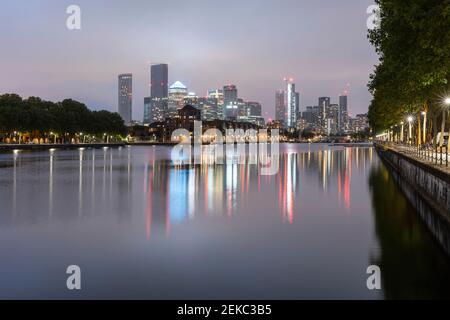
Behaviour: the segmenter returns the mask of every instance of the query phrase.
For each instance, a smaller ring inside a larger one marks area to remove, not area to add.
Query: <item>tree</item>
[[[434,109],[442,109],[440,98],[443,92],[449,92],[450,74],[450,0],[415,0],[414,2],[402,0],[377,0],[380,10],[380,27],[369,31],[369,38],[380,57],[380,61],[370,79],[369,89],[373,96],[369,111],[370,122],[375,131],[382,131],[399,122],[403,119],[406,113],[414,113],[419,120],[421,110],[434,113]],[[440,120],[445,121],[443,113]]]

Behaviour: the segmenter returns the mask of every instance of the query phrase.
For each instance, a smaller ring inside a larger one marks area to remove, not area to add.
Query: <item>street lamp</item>
[[[82,143],[85,143],[86,141],[86,135],[83,135],[83,132],[80,132],[80,137],[82,137]]]
[[[409,131],[407,132],[409,133],[408,136],[408,140],[411,144],[412,136],[412,123],[414,119],[412,116],[408,116],[407,118]]]
[[[422,111],[421,114],[423,117],[423,143],[426,143],[426,131],[427,113],[426,111]]]
[[[444,101],[446,106],[449,107],[450,107],[450,97],[446,97]],[[449,142],[447,142],[447,153],[448,151],[448,146]],[[450,128],[449,130],[449,138],[450,136]],[[443,139],[440,141],[443,141],[444,137],[440,138]],[[447,156],[448,158],[448,153]]]
[[[56,144],[56,134],[54,132],[50,132],[50,136],[52,136],[53,134],[54,138],[54,144]]]
[[[403,121],[399,124],[401,125],[400,140],[403,144],[404,140],[404,123]]]

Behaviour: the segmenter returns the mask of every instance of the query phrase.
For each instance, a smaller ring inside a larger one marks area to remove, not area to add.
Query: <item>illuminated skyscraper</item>
[[[207,97],[210,98],[215,99],[217,102],[217,106],[216,119],[224,120],[224,99],[223,90],[221,89],[209,89],[207,93]]]
[[[326,131],[327,125],[327,114],[329,110],[331,102],[331,101],[330,97],[319,97],[318,102],[318,108],[319,106],[318,113],[318,122],[319,128],[323,130],[324,131]]]
[[[218,101],[216,98],[212,97],[202,97],[198,99],[198,107],[202,114],[202,120],[207,121],[209,121],[219,119],[218,108]]]
[[[223,104],[224,95],[223,94],[223,90],[221,89],[209,89],[207,93],[207,96],[210,98],[216,98],[218,101],[219,102]]]
[[[287,128],[295,128],[297,124],[298,111],[299,101],[298,103],[299,95],[295,90],[295,83],[293,83],[293,79],[288,79],[290,80],[286,80],[287,87],[286,90],[286,119],[285,123]]]
[[[233,119],[237,118],[238,114],[238,100],[237,95],[238,95],[236,86],[231,84],[229,85],[224,86],[223,90],[224,102],[224,114],[226,119]]]
[[[183,102],[183,106],[186,105],[190,105],[198,108],[199,98],[195,93],[196,92],[188,92],[188,93],[184,98]]]
[[[145,97],[144,100],[144,108],[143,123],[145,124],[149,124],[152,122],[150,117],[151,115],[151,97]]]
[[[177,81],[171,85],[169,89],[169,109],[177,111],[179,109],[183,108],[184,106],[184,100],[188,95],[188,90],[186,86],[182,83],[179,81]]]
[[[327,134],[337,134],[339,131],[339,105],[337,104],[330,104],[329,108],[327,111]]]
[[[168,98],[168,64],[156,64],[151,66],[151,98]]]
[[[348,98],[346,94],[342,94],[344,95],[339,96],[339,131],[343,133],[347,132],[349,129],[348,108]]]
[[[156,64],[151,66],[150,85],[151,83],[151,94],[150,98],[144,99],[144,123],[152,123],[156,121],[164,121],[166,117],[168,106],[168,64]]]
[[[131,123],[132,117],[132,74],[120,74],[118,77],[118,112],[124,121],[125,124],[128,125]]]
[[[285,94],[284,90],[277,90],[275,96],[275,118],[276,120],[284,123],[285,121],[286,115],[286,111]]]

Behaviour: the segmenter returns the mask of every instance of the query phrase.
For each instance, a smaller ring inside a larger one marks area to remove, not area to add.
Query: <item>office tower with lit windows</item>
[[[151,66],[151,98],[168,98],[168,64],[155,64]]]
[[[210,98],[215,98],[217,99],[219,103],[223,104],[224,94],[222,89],[209,89],[207,92],[207,96]]]
[[[151,65],[150,84],[150,96],[148,100],[144,99],[144,123],[152,123],[158,121],[164,121],[167,115],[168,103],[168,64],[155,64]]]
[[[198,108],[201,112],[201,117],[203,121],[210,121],[219,119],[218,110],[219,112],[218,101],[216,98],[212,97],[200,97],[197,104]]]
[[[216,115],[216,119],[223,120],[224,120],[224,112],[223,114],[224,108],[224,99],[223,90],[221,89],[209,89],[207,93],[207,97],[211,99],[215,99],[215,100],[217,104]]]
[[[126,125],[130,125],[132,118],[132,74],[129,73],[125,74],[120,74],[118,77],[118,112]]]
[[[327,134],[337,134],[339,131],[339,105],[337,104],[330,104],[330,105],[327,111]]]
[[[144,106],[143,123],[146,124],[150,124],[151,122],[151,117],[150,119],[151,113],[151,97],[145,97],[144,100]]]
[[[348,105],[348,97],[346,94],[342,94],[344,95],[339,96],[339,130],[342,134],[343,133],[347,132],[349,128]]]
[[[254,116],[261,117],[262,115],[262,108],[260,103],[258,102],[247,102],[247,115],[250,116]]]
[[[195,107],[198,108],[199,102],[199,98],[196,94],[195,92],[188,92],[188,94],[184,97],[183,104],[186,105],[190,105]]]
[[[330,107],[331,101],[330,97],[319,97],[318,102],[318,124],[319,128],[325,132],[326,131],[327,123],[327,111],[328,113]]]
[[[291,78],[286,81],[286,100],[285,98],[286,106],[286,115],[285,124],[287,128],[296,128],[297,124],[297,119],[299,110],[299,94],[295,90],[295,84]]]
[[[284,123],[285,121],[286,113],[285,94],[284,90],[277,90],[275,96],[275,120]]]
[[[302,113],[302,117],[306,122],[309,128],[317,128],[318,124],[318,106],[307,106],[305,111]]]
[[[237,89],[235,85],[230,84],[223,87],[224,107],[224,115],[226,119],[236,119],[238,115],[238,94]]]
[[[184,107],[184,100],[188,95],[188,90],[186,86],[182,83],[180,81],[176,81],[170,86],[168,92],[169,90],[168,105],[169,115],[175,116],[177,114],[178,110]]]

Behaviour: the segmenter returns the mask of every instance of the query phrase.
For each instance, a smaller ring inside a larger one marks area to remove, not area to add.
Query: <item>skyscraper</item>
[[[306,120],[307,123],[310,128],[317,128],[318,122],[318,107],[316,106],[307,106],[306,109],[307,110],[303,112],[302,117],[302,118]]]
[[[198,107],[202,114],[202,120],[207,121],[209,121],[219,119],[218,110],[218,99],[213,97],[201,97],[199,98],[198,99]]]
[[[125,124],[128,125],[131,123],[132,117],[132,74],[120,74],[118,77],[118,112],[124,121]]]
[[[339,96],[339,120],[338,118],[339,126],[339,130],[342,134],[343,133],[347,132],[349,128],[348,121],[348,98],[346,94],[342,94],[344,95]]]
[[[275,96],[275,120],[285,123],[286,112],[285,95],[284,90],[277,90]]]
[[[226,119],[233,119],[237,118],[238,114],[238,100],[237,95],[238,97],[237,89],[235,85],[230,84],[223,87],[224,107],[224,114]]]
[[[151,118],[151,97],[145,97],[144,100],[144,109],[143,122],[144,124],[148,124],[152,123]]]
[[[286,100],[285,98],[286,104],[286,119],[285,123],[287,128],[295,128],[297,125],[297,120],[299,109],[299,95],[295,90],[295,84],[292,79],[288,79],[290,80],[286,80]]]
[[[337,134],[339,131],[339,105],[337,104],[330,104],[329,108],[327,111],[327,134]]]
[[[262,108],[260,103],[258,102],[247,102],[248,111],[247,114],[249,116],[257,116],[261,117],[262,115]]]
[[[326,131],[327,123],[327,114],[329,110],[331,102],[331,101],[330,97],[319,97],[318,102],[318,108],[319,106],[318,113],[318,122],[319,128],[323,130],[324,131]]]
[[[156,98],[168,98],[168,64],[156,64],[151,66],[151,97]]]
[[[214,99],[217,101],[216,114],[216,119],[224,120],[224,99],[223,90],[221,89],[209,89],[207,93],[207,97],[210,98]]]
[[[149,99],[144,99],[144,123],[152,123],[156,121],[163,121],[165,120],[168,107],[168,64],[156,64],[151,66],[150,82],[151,90]]]
[[[188,90],[186,86],[182,83],[179,81],[174,82],[169,88],[169,112],[174,112],[174,114],[176,114],[178,110],[184,107],[184,100],[188,95]]]

